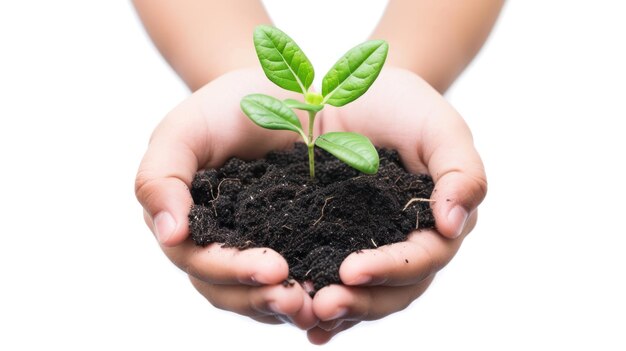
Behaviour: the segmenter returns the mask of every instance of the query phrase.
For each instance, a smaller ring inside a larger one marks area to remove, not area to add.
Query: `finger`
[[[475,225],[477,216],[474,212],[467,223],[460,238],[453,240],[443,237],[433,230],[414,231],[409,236],[406,241],[383,246],[376,249],[362,251],[349,255],[342,263],[339,270],[339,274],[343,283],[347,285],[378,285],[399,286],[416,284],[437,272],[451,260],[458,250],[465,235],[471,231]]]
[[[283,323],[287,323],[295,326],[303,330],[308,330],[318,325],[319,321],[313,313],[312,308],[312,299],[308,293],[303,289],[303,306],[296,314],[292,315],[285,315],[279,314],[272,316],[277,320]],[[258,318],[254,318],[255,320]]]
[[[358,321],[345,321],[339,325],[335,328],[330,330],[326,330],[322,328],[318,327],[313,328],[307,331],[307,336],[310,342],[316,345],[321,345],[325,344],[330,341],[333,337],[342,332],[358,324]]]
[[[218,285],[210,284],[190,276],[190,279],[194,287],[216,308],[233,312],[250,317],[260,317],[273,316],[279,314],[284,315],[296,313],[301,308],[303,303],[301,295],[297,289],[291,287],[287,288],[281,285],[261,286],[231,285]]]
[[[299,328],[303,330],[308,330],[316,326],[319,322],[319,320],[313,311],[313,300],[307,291],[300,285],[303,301],[303,305],[301,309],[295,314],[291,317],[291,321]]]
[[[466,223],[470,216],[485,197],[487,190],[487,182],[483,164],[474,146],[470,130],[460,116],[448,104],[442,104],[435,115],[430,118],[428,127],[430,132],[425,134],[424,151],[424,156],[428,169],[436,184],[431,198],[434,200],[432,206],[438,231],[446,237],[453,238],[460,236]]]
[[[299,285],[285,286],[281,284],[268,286],[224,285],[209,284],[190,276],[192,284],[211,304],[217,308],[233,312],[259,320],[268,321],[267,317],[277,316],[290,321],[299,328],[306,329],[311,328],[317,324],[317,319],[311,310],[312,302],[307,303],[306,298],[310,299]]]
[[[162,248],[165,253],[179,268],[195,278],[211,284],[247,284],[251,285],[266,284],[280,284],[288,278],[288,265],[284,258],[274,250],[267,248],[252,248],[244,250],[233,248],[223,248],[218,242],[205,247],[198,246],[189,238],[179,245],[172,247],[163,246]]]
[[[180,115],[184,114],[186,107],[182,106],[173,111],[160,125],[155,131],[139,167],[135,181],[135,194],[147,214],[148,223],[160,244],[168,246],[173,246],[183,241],[188,235],[188,217],[189,210],[193,203],[189,190],[194,174],[198,170],[199,158],[207,158],[203,155],[204,135],[202,123],[196,127],[195,132],[190,133],[188,123],[177,119]]]
[[[353,287],[341,285],[331,285],[320,290],[315,296],[313,303],[313,311],[320,321],[345,320],[351,321],[374,320],[382,318],[393,313],[404,309],[424,292],[433,280],[433,275],[416,284],[412,285],[397,287],[380,286],[370,287]]]

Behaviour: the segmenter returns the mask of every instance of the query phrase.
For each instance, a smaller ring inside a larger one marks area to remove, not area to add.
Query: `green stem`
[[[313,129],[316,112],[312,111],[309,111],[309,120],[308,141],[307,143],[309,159],[310,176],[311,180],[315,178],[314,157],[314,150],[313,133]]]

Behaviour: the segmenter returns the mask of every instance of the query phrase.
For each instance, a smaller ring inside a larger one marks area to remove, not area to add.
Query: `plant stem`
[[[310,177],[312,180],[315,178],[314,157],[314,150],[313,133],[313,129],[316,112],[312,111],[308,111],[309,113],[309,120],[308,139],[308,143],[307,143],[309,159]]]

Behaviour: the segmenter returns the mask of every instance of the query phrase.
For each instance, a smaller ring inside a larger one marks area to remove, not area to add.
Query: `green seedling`
[[[374,146],[368,138],[360,134],[349,132],[331,132],[324,134],[313,140],[313,128],[316,115],[327,104],[338,107],[343,106],[357,99],[367,91],[380,73],[388,52],[388,44],[383,40],[368,41],[353,48],[340,58],[323,78],[321,94],[309,90],[314,78],[313,66],[304,53],[292,39],[277,28],[263,25],[257,27],[254,32],[254,46],[262,67],[268,79],[284,89],[304,94],[304,101],[289,99],[282,101],[270,96],[261,94],[252,94],[242,98],[241,107],[244,113],[255,123],[264,128],[276,130],[289,130],[300,134],[308,148],[310,177],[315,179],[314,156],[314,146],[320,147],[355,169],[367,174],[375,174],[379,167],[379,156]],[[309,115],[308,135],[304,130],[296,114],[292,109],[306,110]]]

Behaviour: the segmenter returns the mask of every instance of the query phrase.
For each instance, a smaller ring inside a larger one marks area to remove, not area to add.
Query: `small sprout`
[[[365,93],[377,78],[385,61],[388,50],[388,44],[381,40],[368,41],[357,46],[350,50],[336,62],[323,79],[321,94],[309,90],[314,78],[314,68],[304,53],[292,39],[277,28],[261,25],[254,30],[254,45],[263,71],[270,81],[285,89],[303,94],[304,102],[288,98],[284,101],[262,94],[252,94],[242,98],[241,107],[244,113],[256,124],[266,129],[289,130],[300,134],[308,148],[310,177],[315,179],[314,156],[314,146],[320,147],[355,169],[367,174],[375,174],[379,167],[379,156],[374,146],[368,138],[360,134],[349,132],[330,132],[313,139],[313,130],[316,114],[327,104],[338,107],[343,106],[355,100]],[[305,132],[296,114],[292,109],[307,111],[309,115],[308,133]]]

